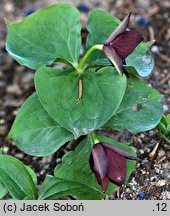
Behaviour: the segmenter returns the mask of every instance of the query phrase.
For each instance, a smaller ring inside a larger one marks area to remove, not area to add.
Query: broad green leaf
[[[89,187],[87,187],[80,183],[64,180],[56,178],[52,176],[47,176],[40,188],[38,200],[52,200],[64,197],[65,196],[71,196],[81,200],[86,199],[86,200],[95,199],[99,199],[99,197],[103,197],[100,192],[95,191],[95,192]]]
[[[96,73],[94,69],[87,69],[80,75],[73,69],[65,70],[53,68],[44,68],[39,69],[36,73],[35,78],[35,84],[38,96],[42,104],[52,118],[61,125],[65,128],[74,133],[75,137],[85,134],[97,129],[107,122],[109,119],[115,112],[119,106],[124,95],[126,87],[126,76],[120,77],[116,70],[112,67],[106,67],[99,70]],[[78,91],[80,78],[82,81],[83,86],[82,91],[82,96],[79,100],[79,95]]]
[[[101,187],[98,183],[95,176],[91,170],[89,162],[91,154],[92,146],[93,145],[90,136],[89,136],[80,143],[75,150],[64,155],[63,160],[62,158],[62,163],[60,164],[55,168],[54,175],[57,179],[58,180],[62,180],[65,184],[61,190],[71,187],[70,190],[67,191],[67,195],[71,195],[77,199],[90,199],[90,200],[103,198],[107,195],[114,191],[116,188],[115,184],[110,183],[106,193],[103,193]],[[77,187],[77,190],[74,188],[76,183]]]
[[[15,139],[16,144],[20,149],[28,154],[38,156],[46,156],[54,153],[63,145],[68,141],[74,138],[72,133],[68,131],[62,127],[56,122],[51,119],[39,101],[36,92],[26,101],[20,109],[9,135],[14,141]]]
[[[8,191],[2,181],[0,180],[0,199],[2,199],[8,193]],[[0,178],[1,179],[1,178]]]
[[[55,59],[62,59],[70,63],[75,67],[78,65],[78,60],[80,51],[81,39],[80,33],[81,25],[79,16],[79,12],[76,8],[69,4],[60,3],[42,10],[27,17],[22,21],[15,24],[7,23],[8,31],[6,45],[6,47],[11,56],[21,64],[33,69],[36,69],[42,66],[49,65],[53,63]]]
[[[89,12],[89,17],[87,23],[87,28],[89,32],[87,39],[87,46],[88,48],[96,44],[101,44],[106,41],[106,40],[109,36],[118,26],[121,22],[120,20],[108,13],[101,10],[93,10]]]
[[[119,20],[110,14],[100,10],[92,10],[89,14],[89,18],[87,22],[87,28],[89,32],[89,34],[87,38],[87,48],[89,48],[94,45],[97,44],[103,44],[110,35],[117,27],[120,23],[120,20]],[[136,73],[137,72],[140,76],[144,77],[148,75],[152,72],[154,65],[154,61],[151,53],[149,48],[151,44],[149,43],[151,42],[145,43],[141,42],[137,47],[126,59],[126,65],[127,63],[126,69],[130,72]],[[106,57],[101,51],[100,51],[93,53],[91,57],[89,59],[89,65],[91,66],[95,65],[104,66],[109,65],[111,64]]]
[[[112,32],[117,28],[120,23],[120,20],[108,13],[101,10],[93,10],[89,12],[89,18],[86,25],[89,33],[87,37],[87,43],[86,45],[88,49],[96,44],[103,44]],[[109,65],[111,64],[109,60],[106,57],[104,53],[100,51],[97,51],[91,55],[89,59],[89,64],[92,65]]]
[[[107,143],[119,148],[122,149],[122,150],[127,152],[136,157],[136,152],[133,147],[128,146],[128,145],[123,144],[113,140],[101,134],[97,134],[97,139],[98,137],[99,141]],[[136,162],[136,161],[128,159],[126,159],[126,168],[127,166],[126,181],[127,181],[135,168]]]
[[[17,159],[10,156],[4,155],[0,155],[0,179],[3,183],[10,194],[14,199],[18,199],[21,200],[25,198],[27,196],[31,197],[32,199],[36,199],[37,195],[36,188],[35,190],[35,185],[29,173],[25,167],[26,166]]]
[[[156,90],[148,86],[148,85],[138,78],[132,75],[130,75],[128,79],[128,83],[127,87],[126,92],[123,99],[121,104],[116,112],[116,114],[102,127],[105,128],[111,128],[117,130],[128,130],[133,133],[135,133],[149,130],[155,127],[159,122],[162,116],[163,112],[163,108],[160,102],[161,98],[162,100],[162,95]]]
[[[1,147],[0,149],[0,155],[4,154],[3,153],[3,151]]]
[[[56,186],[56,188],[52,185],[49,186],[49,190],[45,191],[42,193],[44,197],[56,196],[60,191],[65,195],[71,195],[77,199],[100,199],[110,194],[115,190],[117,186],[110,182],[106,193],[103,193],[101,187],[97,182],[96,178],[91,169],[89,163],[92,147],[92,142],[93,142],[89,136],[80,143],[74,151],[66,154],[63,158],[62,163],[55,168],[54,174],[57,179],[57,181],[62,180],[59,185],[61,185],[61,190]],[[105,142],[113,145],[136,156],[135,151],[131,147],[124,145],[102,135],[98,134],[97,133],[97,137],[101,142]],[[127,159],[127,174],[126,178],[127,180],[134,169],[136,162],[131,160]],[[76,182],[77,188],[74,187]],[[52,182],[56,184],[58,183]]]

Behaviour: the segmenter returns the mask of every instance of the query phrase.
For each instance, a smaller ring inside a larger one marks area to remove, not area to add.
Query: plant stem
[[[77,71],[82,72],[87,61],[90,56],[94,51],[98,50],[102,50],[103,49],[103,45],[102,44],[99,44],[95,45],[88,50],[82,59],[80,63],[77,68]]]
[[[100,141],[97,137],[95,132],[93,132],[90,134],[92,139],[93,144],[96,144],[100,142]]]

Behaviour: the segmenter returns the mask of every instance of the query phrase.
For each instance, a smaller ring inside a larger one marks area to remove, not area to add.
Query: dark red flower
[[[101,184],[104,193],[107,189],[109,182],[109,180],[119,186],[123,184],[125,184],[124,183],[126,179],[126,158],[134,160],[137,160],[137,158],[127,152],[124,151],[110,144],[103,143],[99,143],[94,145],[92,151],[92,159],[93,169],[99,184]]]
[[[139,33],[135,31],[125,31],[127,30],[130,19],[130,15],[132,14],[129,14],[123,21],[109,37],[105,42],[103,48],[103,50],[108,59],[109,59],[121,75],[123,74],[123,62],[126,57],[132,53],[132,52],[143,39],[142,35]]]

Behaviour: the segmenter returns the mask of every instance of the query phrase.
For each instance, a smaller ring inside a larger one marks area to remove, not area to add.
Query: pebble
[[[170,192],[168,191],[167,190],[166,195],[167,200],[170,200]]]
[[[150,21],[149,20],[142,17],[136,22],[140,25],[142,25],[146,27],[150,24]]]
[[[61,158],[57,158],[56,161],[57,165],[58,164],[62,162],[62,159]]]
[[[8,146],[4,146],[3,149],[3,153],[6,154],[8,153],[9,149],[9,147]]]
[[[137,6],[143,9],[148,9],[150,7],[151,1],[152,0],[144,0],[140,1],[142,0],[137,0],[136,2]]]
[[[4,11],[9,12],[7,13],[12,13],[14,10],[14,5],[10,2],[6,2],[8,3],[5,3],[4,7]]]
[[[140,149],[139,152],[140,154],[144,154],[144,150],[142,149]]]
[[[77,8],[82,12],[87,13],[89,10],[88,6],[84,4],[81,5]]]
[[[27,84],[33,81],[34,77],[34,74],[32,73],[25,73],[24,76],[22,76],[21,80],[22,84]]]
[[[155,45],[151,46],[151,49],[152,53],[158,53],[159,51],[159,47]]]
[[[143,199],[144,199],[145,195],[145,192],[140,192],[139,195],[140,198]]]
[[[27,16],[28,16],[34,13],[36,11],[33,9],[27,9],[24,11],[24,15]]]
[[[156,180],[157,179],[156,176],[152,176],[154,177],[150,177],[150,179],[152,182]]]
[[[159,174],[159,168],[155,168],[155,173]]]
[[[22,103],[16,100],[8,100],[4,102],[4,107],[8,108],[15,107],[16,107],[16,108],[21,106],[22,104]]]
[[[5,135],[7,132],[6,126],[2,125],[0,125],[0,135]]]
[[[0,119],[0,125],[4,124],[5,122],[5,120],[4,119]]]
[[[23,153],[15,153],[15,157],[19,158],[17,159],[22,159],[24,157]]]
[[[164,150],[160,150],[158,153],[159,158],[160,157],[163,157],[165,155],[165,151]]]
[[[7,95],[8,94],[19,96],[23,93],[22,92],[19,86],[20,85],[14,84],[12,85],[7,86],[6,91],[7,91]]]
[[[137,185],[137,181],[136,183],[134,176],[131,181],[131,182],[133,185]]]
[[[165,104],[163,104],[163,108],[164,112],[165,112],[169,111],[169,107]]]

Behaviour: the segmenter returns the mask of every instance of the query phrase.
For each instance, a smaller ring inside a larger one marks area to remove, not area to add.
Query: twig
[[[160,143],[159,141],[154,147],[150,154],[149,155],[150,158],[153,158],[155,156]]]
[[[148,18],[154,15],[160,11],[160,8],[157,6],[153,6],[155,7],[151,7],[148,12],[145,16],[145,18]]]
[[[162,79],[162,80],[158,83],[162,85],[163,84],[170,79],[170,73],[168,73],[166,77]]]
[[[148,29],[149,33],[150,41],[154,41],[155,39],[155,35],[154,30],[152,26],[149,26]]]
[[[163,54],[159,52],[157,53],[159,57],[163,59],[165,61],[169,63],[170,63],[170,58]]]

